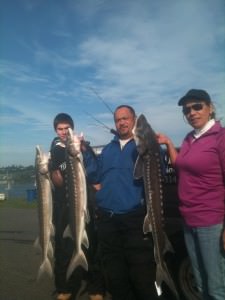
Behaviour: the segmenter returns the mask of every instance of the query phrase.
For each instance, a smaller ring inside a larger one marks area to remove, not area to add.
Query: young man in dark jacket
[[[69,223],[69,204],[66,189],[66,148],[65,144],[67,139],[68,128],[74,129],[74,124],[72,119],[68,114],[60,113],[55,117],[53,124],[57,136],[53,141],[51,147],[51,161],[50,165],[51,171],[51,176],[54,187],[53,192],[53,221],[55,228],[55,256],[54,273],[55,277],[56,299],[59,300],[71,300],[75,298],[79,291],[81,286],[82,280],[86,280],[90,296],[90,300],[103,300],[104,286],[102,281],[101,272],[92,271],[97,267],[94,260],[95,254],[96,242],[92,215],[91,211],[93,204],[91,200],[93,192],[89,192],[91,187],[88,188],[88,193],[89,209],[91,218],[90,223],[87,227],[87,232],[89,239],[90,246],[88,251],[86,251],[90,272],[87,273],[82,267],[78,266],[67,281],[66,277],[67,269],[71,259],[74,249],[74,243],[70,237],[63,237],[64,231]]]
[[[54,118],[54,128],[57,134],[57,138],[54,139],[51,146],[51,176],[54,187],[53,192],[53,221],[55,228],[54,268],[56,295],[56,300],[67,300],[72,299],[72,294],[77,294],[80,288],[81,282],[84,276],[84,270],[80,267],[76,268],[68,281],[66,277],[67,268],[73,253],[73,242],[71,238],[64,238],[63,234],[66,227],[69,223],[69,206],[66,191],[65,175],[66,171],[65,148],[65,143],[67,138],[68,128],[74,129],[74,124],[72,119],[68,114],[60,113]]]

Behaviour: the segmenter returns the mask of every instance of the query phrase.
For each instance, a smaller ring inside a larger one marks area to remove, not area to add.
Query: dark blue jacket
[[[105,146],[101,153],[96,159],[90,151],[84,152],[84,161],[88,178],[91,183],[101,183],[101,189],[96,194],[96,203],[99,208],[116,213],[125,213],[133,210],[144,204],[144,188],[142,180],[135,180],[133,174],[134,167],[138,154],[136,149],[136,145],[133,139],[126,144],[121,151],[119,140],[116,136],[109,144]]]

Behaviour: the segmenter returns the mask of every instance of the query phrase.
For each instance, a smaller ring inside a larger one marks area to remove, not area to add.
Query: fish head
[[[150,127],[144,115],[142,114],[137,118],[136,123],[133,131],[134,135],[134,138],[137,148],[138,153],[141,155],[148,151],[149,141],[149,127]]]
[[[35,165],[38,172],[42,174],[47,174],[49,170],[48,165],[49,167],[49,152],[48,154],[43,152],[38,144],[36,147],[36,152]]]
[[[137,147],[137,150],[141,156],[147,152],[150,153],[157,153],[159,150],[159,144],[157,140],[156,135],[154,131],[143,114],[142,114],[137,118],[136,123],[134,129],[134,139],[136,143]]]
[[[81,148],[80,144],[81,144],[80,138],[76,135],[74,135],[73,130],[70,128],[68,128],[67,140],[66,141],[66,146],[68,153],[72,156],[77,156],[81,152],[80,148]]]

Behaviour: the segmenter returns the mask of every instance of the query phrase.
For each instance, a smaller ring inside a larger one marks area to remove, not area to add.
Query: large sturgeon
[[[137,119],[134,131],[134,137],[139,155],[135,166],[134,175],[135,178],[143,178],[145,191],[146,207],[147,212],[144,220],[143,229],[144,233],[152,232],[152,234],[154,245],[154,254],[156,265],[156,288],[159,295],[161,292],[161,285],[163,280],[171,290],[178,300],[179,296],[176,287],[167,267],[164,256],[167,251],[174,251],[163,228],[162,220],[163,216],[163,195],[161,179],[160,147],[156,138],[156,134],[148,123],[144,115],[140,115]]]
[[[51,261],[50,261],[53,257],[53,249],[51,241],[51,237],[54,233],[54,228],[52,222],[52,198],[51,183],[48,166],[49,159],[49,155],[41,150],[39,146],[36,146],[35,171],[36,176],[37,194],[38,215],[39,225],[39,236],[35,242],[35,246],[40,246],[42,253],[42,261],[39,270],[37,278],[39,279],[43,273],[47,273],[51,276],[53,275]]]
[[[88,270],[88,263],[86,259],[85,255],[82,249],[82,244],[87,248],[89,247],[89,243],[85,228],[86,222],[88,222],[87,201],[87,191],[85,171],[84,170],[82,154],[80,150],[79,141],[78,144],[72,131],[69,127],[67,140],[66,145],[66,185],[68,194],[69,202],[70,220],[69,224],[64,233],[64,237],[69,236],[74,240],[74,252],[67,270],[67,279],[70,277],[76,267],[81,266],[86,270]]]

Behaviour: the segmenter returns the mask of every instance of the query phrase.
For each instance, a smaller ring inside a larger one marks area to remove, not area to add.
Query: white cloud
[[[84,113],[85,110],[110,127],[113,126],[113,119],[106,107],[90,89],[94,88],[113,110],[118,105],[124,103],[133,105],[137,112],[146,114],[154,129],[162,131],[169,135],[179,144],[189,128],[183,121],[177,100],[192,87],[206,89],[212,96],[218,108],[218,116],[225,117],[225,59],[224,54],[225,40],[224,1],[193,1],[150,1],[145,0],[135,1],[72,0],[65,3],[63,12],[59,14],[61,2],[56,2],[51,11],[48,28],[46,28],[47,17],[43,21],[40,8],[44,2],[40,1],[36,4],[32,0],[27,8],[35,16],[32,25],[24,23],[31,31],[29,36],[23,35],[12,36],[17,46],[15,58],[5,55],[1,62],[2,91],[0,97],[2,109],[0,113],[4,132],[9,132],[9,126],[15,126],[15,132],[24,125],[29,124],[23,130],[28,139],[24,157],[30,156],[26,152],[41,140],[46,147],[53,136],[52,121],[57,112],[69,112],[75,120],[77,131],[84,131],[85,136],[94,144],[106,143],[112,136],[100,126],[91,124],[96,122]],[[14,146],[14,140],[10,134],[4,149]],[[24,52],[28,57],[22,57]],[[20,137],[20,131],[15,135]]]

